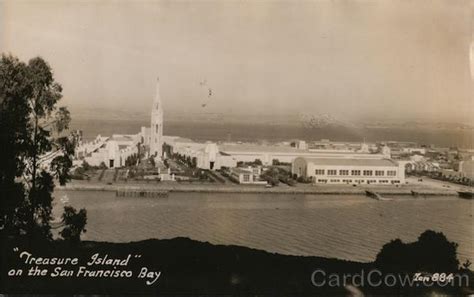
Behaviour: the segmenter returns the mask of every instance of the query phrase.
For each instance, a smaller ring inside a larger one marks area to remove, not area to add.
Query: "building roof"
[[[238,167],[236,168],[232,168],[231,171],[238,174],[249,174],[254,173],[251,170],[243,168],[238,168]]]
[[[369,157],[370,158],[375,158],[379,157],[382,158],[380,154],[376,154],[341,150],[334,150],[330,149],[326,150],[300,149],[294,147],[278,145],[269,145],[247,144],[220,144],[218,147],[220,152],[224,152],[231,155],[233,154],[246,153],[256,153],[263,154],[261,153],[280,154],[291,154],[303,156],[304,155],[309,155],[308,157],[326,154],[327,155],[329,154],[335,156],[357,156],[361,158]]]
[[[119,141],[133,141],[133,136],[131,135],[123,135],[115,134],[108,140]]]
[[[311,163],[318,165],[323,165],[346,166],[365,166],[374,167],[378,166],[383,167],[398,167],[398,165],[395,161],[388,159],[351,159],[345,158],[347,159],[329,158],[303,158],[306,162]]]
[[[175,142],[188,143],[194,143],[196,142],[191,139],[182,137],[168,136],[163,136],[163,140],[165,141],[167,140],[177,143]]]
[[[270,152],[274,153],[276,152],[289,153],[304,152],[306,151],[292,147],[287,146],[269,145],[247,144],[222,144],[218,146],[220,151],[227,152]]]

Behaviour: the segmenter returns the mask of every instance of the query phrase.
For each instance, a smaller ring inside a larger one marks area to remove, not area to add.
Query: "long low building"
[[[368,149],[364,149],[364,144],[357,150],[344,151],[340,150],[324,149],[309,149],[305,146],[297,148],[286,145],[277,144],[273,145],[265,145],[245,143],[228,143],[218,144],[209,142],[205,143],[195,142],[189,139],[185,139],[178,137],[172,137],[164,136],[165,143],[171,146],[173,153],[177,153],[192,158],[196,158],[197,167],[204,169],[218,169],[222,167],[236,167],[238,162],[253,162],[258,160],[264,165],[271,165],[275,162],[291,163],[297,158],[310,158],[315,157],[320,158],[349,159],[379,159],[390,158],[390,151],[386,146],[380,153],[370,153]]]
[[[252,162],[258,159],[265,165],[271,165],[274,160],[278,160],[280,162],[290,163],[298,157],[304,157],[309,158],[314,156],[332,158],[344,158],[379,159],[385,157],[390,157],[390,153],[386,152],[381,154],[370,153],[362,150],[356,151],[346,151],[327,149],[317,149],[297,148],[288,146],[276,145],[242,144],[237,143],[233,144],[223,144],[219,145],[219,151],[231,156],[237,161]]]
[[[195,142],[189,139],[178,137],[164,136],[164,143],[172,147],[172,153],[179,154],[196,160],[196,167],[203,169],[215,170],[224,167],[237,167],[237,161],[231,156],[221,152],[216,144],[209,142],[203,143]]]
[[[292,174],[296,177],[302,177],[307,179],[311,179],[314,183],[325,184],[398,184],[405,183],[405,173],[404,166],[391,159],[368,159],[328,158],[310,158],[298,157],[292,163]]]

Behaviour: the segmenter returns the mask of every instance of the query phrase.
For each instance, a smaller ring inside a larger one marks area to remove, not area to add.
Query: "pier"
[[[119,197],[138,197],[155,198],[159,198],[168,197],[169,193],[169,191],[165,190],[145,190],[125,189],[119,189],[117,190],[116,191],[116,196]]]

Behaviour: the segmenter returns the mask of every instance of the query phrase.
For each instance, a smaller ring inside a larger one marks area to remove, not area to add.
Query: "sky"
[[[154,97],[156,77],[160,78],[162,99],[165,113],[278,114],[330,114],[338,118],[390,118],[430,120],[454,120],[472,123],[473,95],[469,56],[473,25],[470,1],[453,0],[306,1],[66,1],[0,1],[0,52],[12,54],[25,61],[36,56],[41,56],[52,65],[56,80],[63,85],[64,103],[73,111],[86,108],[140,112],[149,112]],[[206,79],[206,86],[199,84]],[[212,88],[211,98],[207,89]]]

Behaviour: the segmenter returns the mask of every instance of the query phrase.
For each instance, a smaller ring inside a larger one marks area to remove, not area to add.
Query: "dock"
[[[382,197],[379,193],[372,191],[366,190],[365,193],[366,191],[366,196],[367,196],[373,199],[381,201],[389,201],[393,199]]]
[[[460,198],[467,199],[473,199],[474,197],[474,192],[469,190],[467,191],[458,191],[458,194]]]
[[[153,189],[147,190],[123,189],[119,189],[121,190],[116,190],[116,196],[119,197],[135,197],[156,198],[161,198],[168,197],[169,193],[169,191],[165,190],[151,190]]]

